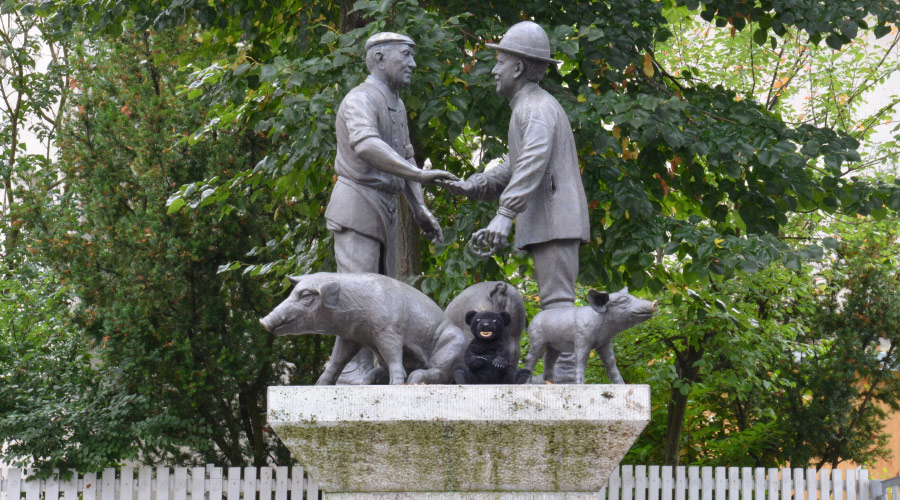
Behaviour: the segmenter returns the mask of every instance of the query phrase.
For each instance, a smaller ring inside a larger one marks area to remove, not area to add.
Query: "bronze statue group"
[[[616,367],[611,345],[613,335],[650,317],[657,305],[623,293],[590,295],[588,307],[574,307],[579,247],[589,240],[588,209],[572,130],[561,104],[538,84],[553,63],[547,33],[536,22],[522,21],[509,29],[499,44],[486,44],[498,53],[492,73],[497,93],[508,100],[512,111],[507,138],[507,159],[494,168],[463,180],[446,171],[420,169],[415,163],[408,130],[406,109],[397,91],[410,84],[415,65],[415,42],[405,35],[383,32],[371,36],[365,43],[368,78],[344,97],[336,116],[336,182],[325,214],[328,229],[333,233],[337,274],[328,274],[324,282],[338,284],[331,304],[342,310],[336,322],[337,309],[327,307],[325,293],[313,287],[298,291],[302,278],[288,299],[262,321],[272,333],[331,333],[337,337],[329,365],[319,384],[359,384],[387,381],[391,383],[527,383],[540,355],[546,350],[544,379],[556,383],[583,383],[588,353],[597,348],[613,383],[624,383]],[[451,325],[455,332],[448,332],[445,313],[423,306],[419,291],[381,282],[395,278],[398,233],[397,194],[402,192],[426,238],[442,241],[441,227],[424,203],[422,184],[438,185],[451,193],[474,200],[499,200],[498,211],[488,225],[471,236],[469,249],[484,258],[504,248],[515,220],[515,248],[531,253],[542,310],[531,323],[541,325],[539,346],[532,342],[525,369],[517,369],[519,350],[507,347],[522,335],[505,329],[512,319],[508,311],[494,310],[489,314],[471,309],[463,324]],[[368,295],[376,289],[404,296],[391,298],[410,307],[379,307]],[[383,276],[367,276],[361,288],[348,274],[373,273]],[[367,306],[349,313],[343,300]],[[306,300],[311,309],[302,309],[299,301]],[[297,316],[305,318],[306,324],[296,324]]]

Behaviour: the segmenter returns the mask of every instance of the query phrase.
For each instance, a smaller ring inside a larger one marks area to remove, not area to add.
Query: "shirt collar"
[[[397,92],[390,89],[384,82],[372,75],[368,75],[365,82],[375,86],[384,96],[388,103],[388,107],[392,110],[397,110],[397,101],[399,100],[399,96]]]
[[[516,106],[517,101],[521,100],[522,96],[533,93],[540,88],[538,84],[534,82],[527,82],[516,94],[510,102],[511,108]]]

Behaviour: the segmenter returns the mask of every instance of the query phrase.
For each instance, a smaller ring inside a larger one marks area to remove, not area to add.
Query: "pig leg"
[[[437,345],[433,353],[426,363],[426,368],[413,371],[406,380],[408,384],[445,384],[454,382],[454,367],[463,364],[463,353],[467,346],[467,339],[460,329],[451,324],[447,324],[440,335]],[[466,379],[471,375],[466,371]]]
[[[544,381],[554,383],[553,377],[554,373],[554,368],[557,360],[560,356],[561,352],[548,345],[544,359]]]
[[[338,378],[349,361],[359,352],[362,347],[359,343],[338,337],[336,337],[334,348],[332,352],[332,356],[326,368],[317,381],[315,385],[335,385]]]
[[[398,332],[393,329],[389,328],[380,332],[378,336],[375,340],[375,349],[380,357],[385,363],[389,376],[389,384],[394,385],[406,383],[406,371],[403,365],[403,336]]]
[[[590,345],[578,345],[576,342],[575,351],[575,384],[585,384],[585,379],[586,366],[591,349]]]
[[[614,384],[626,384],[618,369],[612,346],[612,342],[610,341],[601,346],[598,350],[610,381]]]
[[[540,357],[544,354],[545,348],[542,332],[533,324],[529,331],[529,349],[526,356],[525,367],[529,371],[533,372]]]

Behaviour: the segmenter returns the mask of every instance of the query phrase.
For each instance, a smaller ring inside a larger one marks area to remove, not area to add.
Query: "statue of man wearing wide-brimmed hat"
[[[401,33],[380,32],[370,37],[365,44],[366,64],[370,74],[363,83],[349,91],[340,104],[336,117],[336,135],[337,151],[335,165],[337,179],[324,215],[329,229],[334,234],[334,253],[338,272],[370,272],[396,277],[398,231],[397,194],[402,193],[409,205],[414,218],[426,237],[437,243],[443,239],[440,225],[425,205],[421,184],[433,184],[438,180],[456,180],[454,174],[440,170],[423,170],[416,165],[408,130],[406,108],[398,93],[399,89],[410,85],[414,67],[414,41]],[[374,375],[373,354],[363,347],[362,351],[346,369],[338,382],[352,384],[371,383]],[[359,352],[362,346],[337,337],[331,359],[347,355],[347,351]]]
[[[589,240],[588,208],[580,173],[573,133],[566,114],[556,99],[538,85],[550,64],[559,64],[551,56],[549,40],[545,31],[536,23],[524,20],[510,28],[499,44],[486,44],[497,52],[497,62],[492,71],[497,93],[509,100],[512,111],[508,134],[509,159],[494,168],[461,181],[443,183],[450,192],[477,200],[500,199],[498,212],[487,227],[475,233],[469,243],[470,250],[483,256],[492,255],[505,246],[515,220],[516,225],[515,246],[532,254],[542,309],[574,306],[579,247]],[[571,355],[564,355],[557,364],[556,374],[545,374],[545,378],[555,383],[574,382],[574,360]]]

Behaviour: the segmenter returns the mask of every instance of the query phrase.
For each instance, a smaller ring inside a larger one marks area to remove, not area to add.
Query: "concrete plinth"
[[[268,394],[268,423],[324,492],[327,499],[356,500],[444,499],[449,500],[515,499],[554,500],[582,499],[599,490],[650,419],[650,391],[647,385],[413,385],[409,386],[308,386],[270,387]]]

